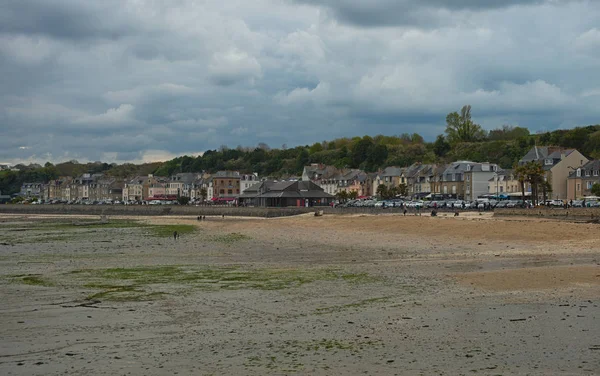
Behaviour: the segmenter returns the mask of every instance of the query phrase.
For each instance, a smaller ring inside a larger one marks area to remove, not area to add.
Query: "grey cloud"
[[[89,1],[68,0],[8,0],[0,3],[0,33],[19,33],[45,35],[61,39],[77,40],[91,38],[102,38],[115,39],[131,33],[133,29],[131,24],[122,21],[121,16],[123,9],[123,2],[115,0]]]
[[[442,24],[453,24],[451,11],[481,11],[505,8],[520,5],[536,5],[557,2],[553,0],[373,0],[369,1],[357,0],[292,0],[297,3],[324,7],[329,10],[336,19],[349,24],[367,27],[398,26],[406,26],[429,27]]]
[[[596,43],[600,21],[600,2],[583,1],[526,2],[411,0],[386,1],[246,0],[179,0],[175,1],[129,0],[84,1],[80,0],[8,0],[0,3],[0,161],[60,161],[66,159],[119,161],[164,158],[217,148],[222,144],[251,146],[263,141],[272,146],[305,144],[333,138],[368,134],[418,132],[431,139],[443,130],[445,115],[467,103],[472,104],[475,119],[488,129],[506,123],[524,125],[533,130],[595,123],[599,117]],[[326,11],[343,22],[332,22],[322,14]]]

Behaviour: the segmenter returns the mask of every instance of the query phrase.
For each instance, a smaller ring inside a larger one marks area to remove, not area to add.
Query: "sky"
[[[252,147],[262,142],[274,147],[303,145],[341,137],[384,134],[419,133],[428,141],[444,131],[446,115],[470,103],[474,120],[489,130],[506,124],[524,126],[535,132],[600,123],[600,0],[136,0],[5,0],[0,2],[0,163],[81,161],[132,162],[166,160],[179,155],[196,155],[223,145]]]

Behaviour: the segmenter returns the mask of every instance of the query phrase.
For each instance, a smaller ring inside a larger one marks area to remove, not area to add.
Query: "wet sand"
[[[39,224],[71,222],[73,217],[3,215],[0,219],[0,276],[2,305],[0,311],[0,375],[367,375],[594,375],[600,373],[600,227],[596,225],[521,218],[499,219],[475,213],[454,218],[449,216],[303,216],[274,219],[211,218],[206,221],[183,217],[143,217],[146,225],[163,226],[186,224],[198,229],[179,238],[153,236],[136,227],[69,229],[64,236]],[[131,287],[134,277],[121,273],[118,281],[109,281],[113,269],[145,272]]]

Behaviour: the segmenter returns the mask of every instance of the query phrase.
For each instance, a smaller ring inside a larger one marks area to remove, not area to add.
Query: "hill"
[[[21,166],[22,172],[4,171],[0,175],[0,191],[6,194],[18,192],[23,182],[44,182],[62,176],[76,176],[86,173],[101,173],[119,178],[151,174],[166,176],[181,172],[215,172],[221,170],[236,170],[244,172],[255,172],[262,176],[280,177],[299,176],[304,166],[314,162],[348,168],[358,168],[372,172],[391,165],[406,166],[416,162],[431,163],[446,163],[459,160],[485,161],[498,164],[503,168],[511,168],[534,145],[551,145],[577,149],[589,158],[600,159],[600,124],[532,135],[527,128],[506,126],[486,133],[469,141],[453,138],[450,134],[438,136],[434,142],[426,142],[417,133],[392,136],[383,135],[343,138],[290,148],[273,149],[262,143],[254,148],[238,147],[234,149],[222,147],[218,150],[209,150],[199,157],[183,156],[164,162],[137,165],[128,163],[120,165],[98,162],[82,164],[72,161],[54,165],[48,163],[44,166]]]

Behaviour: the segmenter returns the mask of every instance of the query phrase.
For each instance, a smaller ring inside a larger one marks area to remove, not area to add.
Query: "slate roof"
[[[305,170],[308,177],[312,180],[331,179],[340,173],[338,169],[333,166],[317,165],[312,165],[308,166],[305,166]]]
[[[586,177],[588,178],[592,177],[593,178],[598,178],[598,176],[594,177],[593,174],[594,171],[599,171],[600,173],[600,160],[596,159],[598,160],[591,160],[587,163],[581,167],[582,172],[582,176],[580,177],[586,178],[585,173],[586,171],[590,171],[590,177]],[[569,178],[576,178],[576,169],[575,171],[571,171],[569,175]]]
[[[549,152],[548,147],[546,146],[535,146],[532,148],[528,151],[528,153],[518,162],[523,163],[544,159],[548,156]]]
[[[219,171],[213,175],[213,177],[218,178],[240,178],[240,173],[237,171]]]
[[[180,173],[176,174],[171,177],[171,181],[176,182],[182,182],[185,184],[190,184],[194,182],[198,177],[198,174],[194,173]]]
[[[324,190],[311,181],[263,181],[252,186],[241,195],[240,198],[333,198],[333,196],[323,191]]]
[[[382,173],[379,175],[382,177],[397,177],[401,176],[405,172],[405,168],[390,166],[391,167],[386,167]]]

